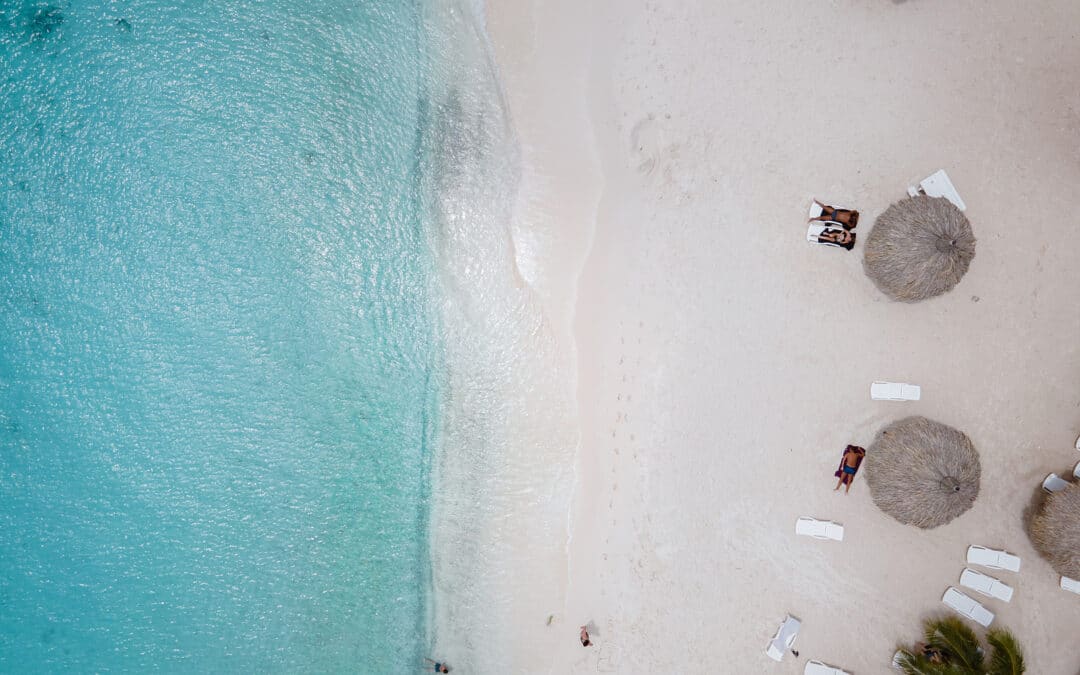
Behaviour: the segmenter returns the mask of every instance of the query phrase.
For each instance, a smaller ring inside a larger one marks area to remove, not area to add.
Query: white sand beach
[[[514,646],[500,646],[501,664],[516,672],[799,673],[810,658],[859,674],[886,673],[895,647],[918,639],[921,618],[944,612],[940,595],[958,580],[969,543],[1007,549],[1023,558],[1020,574],[994,574],[1017,590],[1011,603],[985,603],[1024,646],[1030,674],[1073,675],[1080,671],[1080,597],[1058,589],[1058,575],[1036,554],[1022,528],[1022,515],[1048,471],[1064,472],[1080,458],[1072,443],[1080,431],[1080,201],[1080,90],[1078,86],[1080,2],[931,1],[709,2],[694,0],[489,0],[488,27],[525,165],[514,243],[551,251],[550,265],[522,271],[550,306],[555,334],[572,334],[580,430],[565,587],[551,605],[515,608]],[[848,496],[833,491],[833,472],[846,443],[868,446],[881,425],[912,414],[925,415],[968,433],[982,457],[982,490],[973,509],[948,525],[928,531],[900,525],[873,506],[863,471]],[[962,196],[979,244],[968,275],[945,296],[909,306],[888,300],[862,273],[862,250],[875,218],[920,178],[945,168]],[[853,252],[808,244],[804,239],[807,206],[814,197],[862,211]],[[779,622],[789,613],[804,621],[793,655],[776,664],[763,651]],[[842,544],[795,537],[794,521],[802,515],[838,521],[847,529]],[[918,403],[871,402],[867,389],[876,378],[922,385]],[[594,624],[594,648],[577,644],[577,625]]]

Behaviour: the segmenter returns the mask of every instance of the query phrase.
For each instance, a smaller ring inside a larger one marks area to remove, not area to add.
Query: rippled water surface
[[[427,479],[439,397],[437,326],[430,290],[433,264],[418,192],[417,146],[425,52],[417,7],[401,1],[133,2],[6,2],[0,9],[0,538],[0,670],[7,672],[411,672],[427,643]]]

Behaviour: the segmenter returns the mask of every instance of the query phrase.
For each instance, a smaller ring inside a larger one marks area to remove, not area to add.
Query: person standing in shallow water
[[[439,673],[449,673],[450,671],[449,667],[445,664],[425,657],[424,661],[428,668],[432,668],[432,672]]]

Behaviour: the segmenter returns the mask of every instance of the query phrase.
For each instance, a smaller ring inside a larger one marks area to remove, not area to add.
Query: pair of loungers
[[[831,521],[825,521],[807,517],[799,517],[796,522],[795,528],[796,534],[824,540],[843,541],[844,526]],[[792,646],[801,626],[801,622],[789,614],[781,624],[776,633],[766,648],[766,652],[769,657],[777,661],[781,661],[784,655]],[[831,666],[820,661],[812,660],[807,662],[804,671],[804,675],[850,675],[847,671]]]
[[[1049,493],[1059,492],[1069,487],[1073,483],[1060,477],[1055,473],[1050,473],[1044,480],[1042,484],[1042,488]],[[1080,580],[1069,578],[1070,577],[1060,576],[1060,587],[1065,590],[1080,594]],[[1078,462],[1073,471],[1073,477],[1080,482],[1080,462]],[[1080,450],[1080,439],[1077,439],[1077,446]]]
[[[954,587],[949,587],[941,599],[943,603],[961,615],[985,627],[989,627],[995,618],[995,614],[980,603]],[[999,580],[966,567],[961,576],[960,581],[961,585],[987,597],[1009,602],[1013,594],[1013,589]],[[967,563],[995,569],[1018,572],[1021,564],[1021,559],[1013,554],[980,546],[970,546],[967,553]]]
[[[807,230],[807,241],[851,250],[854,246],[856,236],[853,231],[857,225],[859,214],[854,210],[829,206],[814,199],[809,209],[808,218],[812,221]]]

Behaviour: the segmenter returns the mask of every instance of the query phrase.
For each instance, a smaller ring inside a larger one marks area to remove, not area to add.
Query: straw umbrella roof
[[[894,203],[878,217],[867,239],[863,260],[864,271],[881,291],[894,300],[913,303],[946,293],[954,287],[966,273],[975,254],[975,239],[969,221],[959,209],[945,198],[918,196]]]
[[[928,529],[948,523],[971,508],[979,493],[981,470],[979,456],[970,439],[959,430],[923,417],[915,416],[899,420],[881,429],[866,454],[867,481],[875,504],[883,511],[902,523]]]
[[[1032,519],[1029,531],[1029,536],[1037,551],[1050,562],[1054,569],[1061,575],[1075,579],[1080,578],[1080,484],[1073,484],[1063,490],[1048,495],[1040,508]]]

